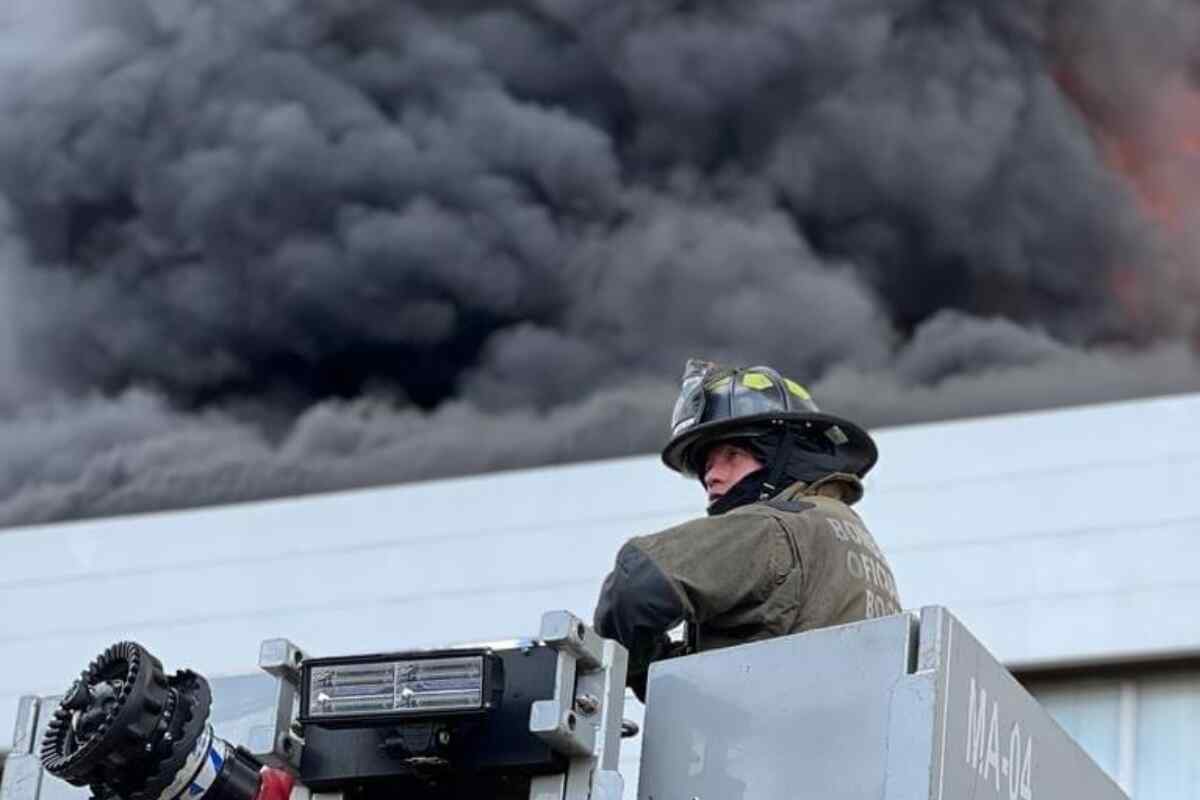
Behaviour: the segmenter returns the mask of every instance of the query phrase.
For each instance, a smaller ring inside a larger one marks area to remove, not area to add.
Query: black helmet
[[[859,426],[843,418],[820,412],[808,391],[799,383],[783,377],[772,368],[763,366],[732,368],[692,358],[687,363],[672,418],[672,437],[662,452],[662,459],[670,469],[695,477],[701,470],[695,459],[715,442],[767,436],[785,426],[812,438],[823,437],[833,446],[838,471],[863,477],[877,461],[877,449],[870,435]]]

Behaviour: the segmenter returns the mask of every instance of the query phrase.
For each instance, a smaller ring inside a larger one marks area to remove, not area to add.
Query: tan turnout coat
[[[684,619],[693,624],[697,649],[701,651],[896,613],[902,606],[888,561],[858,515],[846,503],[820,493],[823,485],[839,481],[846,483],[855,496],[862,488],[852,476],[835,475],[811,485],[796,483],[770,501],[747,504],[720,516],[696,519],[658,533],[631,539],[619,552],[613,572],[606,578],[596,610],[596,627],[602,635],[621,640],[631,651],[630,684],[641,691],[649,662],[666,654],[663,633]]]

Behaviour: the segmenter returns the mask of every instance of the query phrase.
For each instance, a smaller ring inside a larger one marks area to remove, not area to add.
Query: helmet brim
[[[700,424],[683,431],[668,442],[662,452],[663,463],[674,471],[687,474],[685,459],[689,450],[696,445],[725,438],[736,432],[773,423],[808,424],[818,436],[833,427],[838,427],[848,440],[837,446],[835,455],[842,462],[837,471],[853,474],[861,478],[874,466],[878,458],[878,451],[873,439],[867,431],[849,420],[824,412],[774,411],[765,413],[722,419]]]

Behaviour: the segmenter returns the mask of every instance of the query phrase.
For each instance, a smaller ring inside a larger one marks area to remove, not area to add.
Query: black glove
[[[648,673],[651,664],[658,661],[688,654],[689,648],[685,642],[673,642],[664,634],[660,634],[646,640],[645,644],[639,643],[630,651],[629,667],[627,675],[627,684],[633,691],[638,700],[645,703]]]

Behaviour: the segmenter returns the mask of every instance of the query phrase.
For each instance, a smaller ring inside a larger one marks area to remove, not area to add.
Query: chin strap
[[[758,500],[763,501],[774,497],[781,489],[780,483],[789,464],[794,438],[787,429],[783,428],[781,432],[781,439],[772,460],[768,476],[761,486],[761,490]]]

